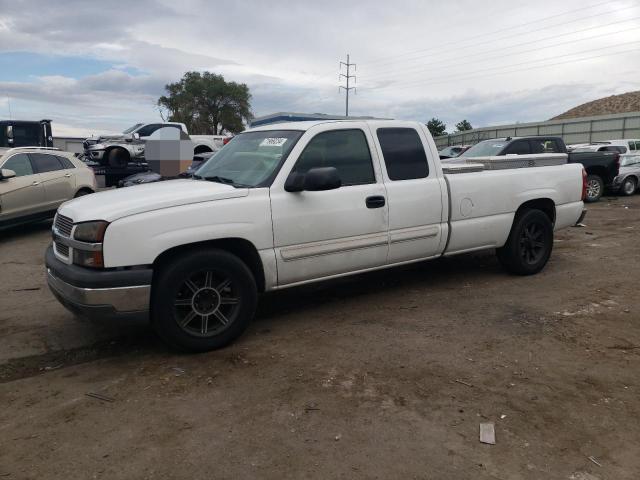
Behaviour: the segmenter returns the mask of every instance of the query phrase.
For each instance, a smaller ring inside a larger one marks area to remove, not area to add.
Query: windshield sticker
[[[275,146],[280,147],[284,145],[287,141],[289,139],[285,138],[280,138],[274,137],[272,138],[265,138],[260,144],[260,146]]]

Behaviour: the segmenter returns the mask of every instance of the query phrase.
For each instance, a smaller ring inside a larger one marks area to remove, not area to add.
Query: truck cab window
[[[22,153],[11,156],[2,166],[3,169],[7,169],[15,171],[16,177],[30,175],[34,174],[31,163],[27,154]]]
[[[338,130],[322,132],[317,135],[310,141],[301,154],[293,170],[299,173],[305,173],[312,168],[335,167],[344,186],[376,183],[369,147],[363,131],[358,129],[349,130]]]
[[[523,155],[524,154],[530,154],[531,150],[530,145],[528,140],[516,140],[508,146],[505,150],[504,155],[513,154]]]
[[[381,128],[377,130],[377,135],[382,151],[388,175],[391,181],[414,179],[427,177],[429,173],[428,163],[421,139],[415,129],[407,128]]]
[[[147,137],[153,134],[155,131],[164,126],[165,125],[159,124],[150,124],[140,128],[137,132],[140,136],[141,137]]]
[[[554,139],[532,139],[531,141],[532,149],[531,153],[537,154],[554,153],[561,153],[559,147],[557,143]]]

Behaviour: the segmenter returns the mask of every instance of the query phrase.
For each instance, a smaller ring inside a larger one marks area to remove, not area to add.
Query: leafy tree
[[[439,136],[446,135],[446,125],[440,120],[435,117],[428,121],[426,125],[430,132],[433,137]]]
[[[456,128],[458,132],[466,131],[468,130],[472,130],[473,128],[469,121],[468,122],[466,119],[456,124]]]
[[[206,72],[199,72],[191,71],[185,73],[179,82],[167,84],[165,88],[167,94],[160,97],[157,102],[163,119],[169,121],[186,123],[189,132],[201,134],[219,134],[223,132],[238,133],[244,129],[244,124],[252,118],[250,102],[251,96],[247,85],[234,82],[226,82],[222,75]]]

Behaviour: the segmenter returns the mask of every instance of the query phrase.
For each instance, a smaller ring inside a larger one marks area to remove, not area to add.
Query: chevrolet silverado
[[[455,165],[444,171],[434,142],[425,126],[414,122],[380,120],[362,121],[287,122],[248,130],[234,139],[190,179],[172,180],[99,193],[67,202],[59,208],[53,227],[53,243],[46,252],[47,283],[60,302],[75,313],[93,316],[147,316],[161,339],[184,350],[203,351],[222,347],[241,335],[253,317],[259,293],[398,265],[485,249],[496,249],[498,258],[507,271],[521,275],[535,274],[545,266],[552,252],[554,231],[574,224],[582,217],[585,177],[581,164],[563,164],[525,168],[483,169],[481,165]]]

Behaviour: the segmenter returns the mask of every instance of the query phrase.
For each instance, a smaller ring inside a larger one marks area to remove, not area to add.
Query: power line
[[[607,4],[614,3],[610,1],[605,1],[588,6],[584,6],[582,7],[539,19],[509,27],[508,27],[493,31],[492,34],[499,33],[505,31],[511,30],[525,26],[542,22],[578,11],[588,10],[594,8]],[[431,48],[427,48],[378,58],[362,64],[363,65],[370,65],[374,63],[385,62],[385,60],[392,59],[396,60],[397,58],[405,56],[432,50]],[[464,42],[478,38],[485,37],[485,33],[476,35],[460,40]],[[439,49],[448,45],[458,45],[460,42],[450,42],[438,46]]]
[[[467,76],[467,73],[457,77],[432,77],[440,80],[435,82],[423,81],[414,81],[406,83],[395,83],[391,85],[386,85],[378,87],[363,87],[366,91],[373,90],[379,90],[388,88],[401,86],[405,87],[414,86],[425,86],[451,82],[453,80],[465,80],[473,78],[480,78],[526,71],[534,69],[580,62],[587,60],[623,54],[633,52],[640,51],[640,48],[636,48],[617,52],[613,52],[571,60],[534,66],[502,72],[495,71],[495,69],[491,69],[493,73],[487,74],[475,75]],[[510,68],[516,65],[509,65],[499,68]],[[546,60],[560,58],[561,56],[544,59]],[[640,43],[639,41],[627,43]]]
[[[464,66],[471,64],[477,63],[496,58],[505,58],[503,53],[486,56],[481,54],[492,53],[496,51],[492,49],[466,56],[467,57],[457,57],[454,59],[444,59],[419,65],[417,70],[408,71],[402,70],[403,75],[411,75],[430,70],[434,65],[438,65],[438,68],[446,68],[450,66],[455,66],[460,65],[460,60],[469,57],[473,57],[473,60],[464,62]],[[576,43],[603,37],[621,34],[633,30],[637,30],[637,25],[632,27],[614,32],[607,32],[600,34],[567,41],[510,53],[512,55],[519,55],[557,47],[573,43]],[[390,71],[380,75],[376,75],[367,78],[375,81],[388,80],[393,79],[388,77]],[[442,65],[441,62],[449,61],[451,63]],[[507,49],[512,47],[503,47]],[[397,70],[392,73],[397,73]]]
[[[617,20],[613,22],[606,23],[568,32],[552,35],[534,40],[530,40],[512,45],[501,46],[500,49],[508,49],[533,44],[547,40],[551,40],[555,38],[565,37],[569,35],[573,35],[579,33],[629,22],[640,19],[640,17],[634,17],[623,20]],[[480,52],[472,53],[457,57],[456,60],[461,60],[467,58],[475,57],[479,53],[487,53],[495,51],[495,49],[491,49]],[[517,34],[497,39],[493,38],[486,42],[482,42],[475,45],[480,45],[493,42],[493,41],[500,40],[523,34]],[[469,47],[459,47],[445,51],[448,56],[454,51],[467,49]],[[434,60],[432,63],[442,62],[448,59],[441,59],[439,60]],[[525,33],[533,33],[544,29],[544,28],[535,30]],[[584,20],[592,17],[580,18]],[[622,10],[625,10],[632,7],[626,7]],[[415,60],[421,57],[417,57],[410,60]],[[394,72],[399,70],[393,69]]]
[[[344,89],[346,94],[345,111],[345,116],[349,116],[349,96],[350,90],[355,90],[355,87],[350,87],[350,79],[353,78],[356,82],[356,76],[350,74],[350,68],[353,67],[355,72],[356,64],[350,63],[350,57],[347,53],[347,59],[346,63],[341,61],[339,64],[340,72],[342,71],[342,67],[345,66],[346,68],[346,74],[340,73],[339,76],[340,79],[344,77],[346,81],[346,86],[339,85],[339,90]]]

